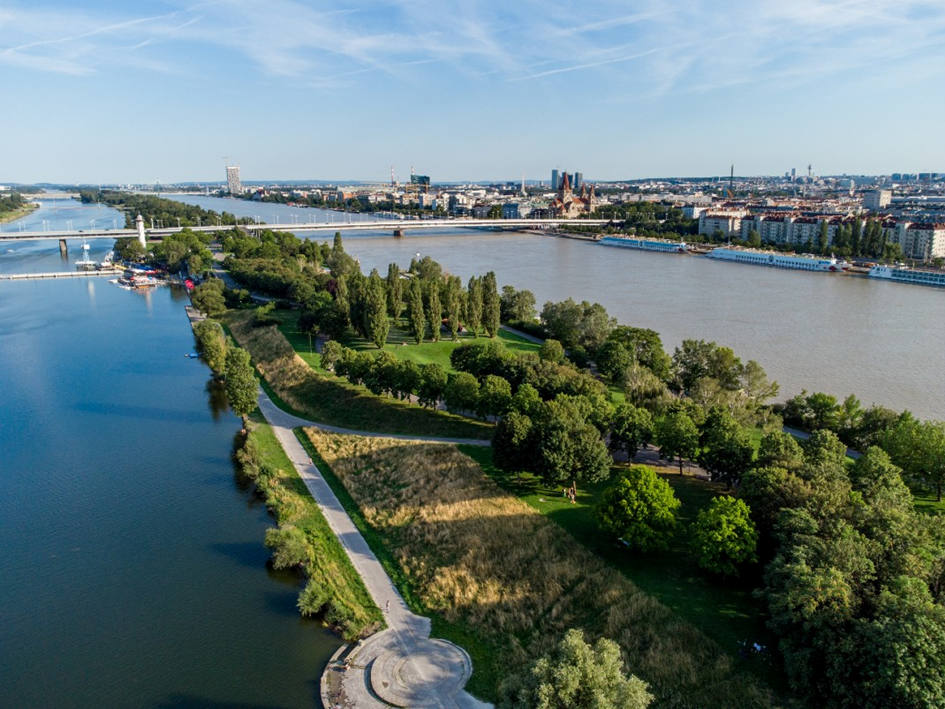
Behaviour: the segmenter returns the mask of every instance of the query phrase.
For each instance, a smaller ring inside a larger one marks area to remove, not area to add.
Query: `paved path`
[[[545,340],[541,338],[534,336],[517,329],[504,325],[500,325],[500,329],[504,330],[528,341],[538,344],[544,344]]]
[[[260,392],[259,407],[361,577],[376,604],[385,611],[388,629],[358,644],[349,654],[351,669],[341,672],[337,666],[325,670],[340,674],[339,690],[329,706],[368,708],[388,706],[453,708],[468,709],[490,706],[479,702],[462,690],[472,670],[470,658],[462,649],[446,641],[430,639],[430,620],[412,613],[351,519],[293,432],[294,428],[313,424],[280,410],[264,392]]]

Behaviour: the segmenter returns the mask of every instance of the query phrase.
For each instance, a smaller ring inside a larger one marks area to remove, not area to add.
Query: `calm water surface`
[[[945,419],[945,290],[839,275],[796,272],[712,261],[704,257],[638,252],[574,240],[519,233],[487,233],[456,229],[438,233],[410,232],[408,221],[406,236],[398,239],[366,232],[344,231],[347,251],[358,257],[365,272],[376,267],[383,274],[392,260],[405,267],[416,254],[429,255],[463,278],[495,270],[499,283],[532,290],[540,303],[568,298],[601,302],[620,323],[651,328],[660,332],[670,353],[685,338],[713,340],[730,347],[744,360],[757,359],[780,385],[783,399],[801,391],[825,391],[841,397],[855,392],[865,404],[878,403],[898,410],[908,408],[921,417]],[[186,198],[190,203],[238,214],[234,205],[257,212],[279,206],[282,224],[291,223],[291,213],[310,214],[313,210],[213,198]]]
[[[239,420],[227,411],[219,392],[208,391],[208,368],[182,355],[193,350],[193,338],[183,310],[184,295],[165,287],[144,295],[121,290],[102,279],[0,283],[0,505],[0,705],[13,707],[318,706],[318,678],[340,639],[318,624],[302,620],[295,607],[299,584],[294,578],[267,572],[263,537],[271,522],[264,506],[238,487],[229,455]],[[58,246],[35,260],[42,271],[59,260]],[[3,271],[12,271],[9,254],[0,254]]]

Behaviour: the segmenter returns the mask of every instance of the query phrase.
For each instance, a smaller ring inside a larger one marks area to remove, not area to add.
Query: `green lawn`
[[[788,693],[780,656],[776,651],[777,639],[765,626],[766,612],[762,602],[752,597],[752,591],[761,585],[760,577],[755,575],[740,579],[720,579],[699,569],[693,557],[688,553],[686,527],[714,496],[729,494],[723,486],[706,482],[693,477],[661,473],[682,503],[679,516],[681,524],[669,551],[643,554],[629,552],[623,545],[599,530],[591,515],[592,507],[608,482],[578,486],[577,504],[571,504],[562,494],[561,489],[548,489],[536,478],[526,474],[520,480],[492,466],[491,449],[461,446],[462,451],[480,463],[484,471],[502,487],[522,499],[557,523],[591,551],[625,575],[641,588],[720,644],[725,651],[738,659],[739,641],[757,642],[768,646],[772,653],[767,660],[755,655],[741,662],[778,692]]]
[[[945,501],[938,501],[936,492],[932,490],[917,489],[913,489],[914,501],[915,510],[929,514],[941,514],[945,513]]]
[[[450,363],[450,354],[458,345],[478,341],[471,334],[460,334],[458,343],[447,338],[436,342],[426,341],[418,346],[411,335],[404,329],[392,326],[384,349],[402,360],[409,360],[421,365],[435,362],[449,372],[455,372]],[[279,328],[299,355],[314,368],[322,372],[319,355],[314,352],[314,340],[310,341],[309,336],[298,331],[297,323],[300,312],[296,310],[290,311],[279,311],[277,315],[281,321]],[[503,329],[499,331],[497,338],[512,352],[538,352],[540,346]],[[339,340],[341,345],[357,351],[378,352],[373,344],[349,331],[346,337]],[[480,337],[479,341],[486,341],[486,338]]]

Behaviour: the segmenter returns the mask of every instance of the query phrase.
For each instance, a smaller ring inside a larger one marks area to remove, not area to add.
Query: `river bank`
[[[12,222],[25,217],[40,208],[40,204],[35,202],[31,202],[13,211],[0,213],[0,224]]]

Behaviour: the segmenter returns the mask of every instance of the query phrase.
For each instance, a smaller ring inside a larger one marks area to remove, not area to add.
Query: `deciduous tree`
[[[225,389],[231,409],[243,419],[243,434],[246,432],[245,422],[248,415],[255,409],[258,395],[258,383],[251,362],[250,354],[244,349],[231,345],[227,349],[225,374]]]
[[[644,552],[667,549],[677,527],[677,513],[680,503],[669,484],[657,475],[653,469],[647,466],[633,466],[619,474],[604,492],[594,510],[594,517],[603,530],[623,540],[630,548]]]
[[[611,640],[602,637],[593,647],[586,642],[580,630],[573,629],[568,632],[553,655],[540,658],[525,674],[508,679],[502,686],[500,709],[646,709],[653,700],[645,682],[625,674],[620,647]]]
[[[701,568],[724,575],[737,576],[740,568],[743,564],[757,562],[757,552],[758,533],[750,517],[750,510],[743,500],[730,497],[715,497],[709,507],[700,511],[690,529],[691,535],[691,546]]]

